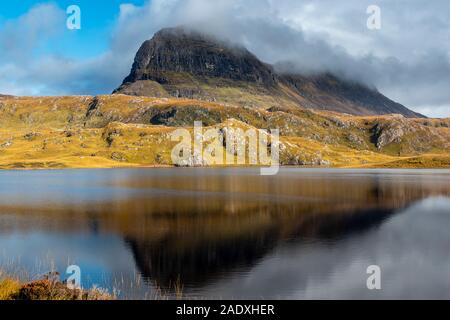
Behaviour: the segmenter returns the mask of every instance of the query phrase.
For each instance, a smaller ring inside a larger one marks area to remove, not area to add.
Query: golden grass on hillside
[[[136,97],[121,95],[92,97],[86,96],[62,97],[9,97],[0,99],[0,169],[106,168],[148,166],[172,166],[171,152],[176,143],[170,140],[170,132],[181,127],[192,129],[194,121],[202,121],[205,127],[225,127],[231,120],[246,128],[271,129],[276,128],[280,129],[282,143],[284,147],[280,155],[282,165],[325,165],[335,167],[392,167],[449,168],[450,142],[450,119],[407,119],[397,115],[373,116],[362,117],[323,111],[308,110],[292,107],[272,108],[244,107],[187,99]]]

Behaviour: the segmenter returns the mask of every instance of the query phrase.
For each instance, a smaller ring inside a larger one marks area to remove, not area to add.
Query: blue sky
[[[344,1],[324,0],[77,0],[44,1],[40,0],[4,1],[0,4],[0,93],[20,95],[85,95],[108,94],[118,87],[129,72],[136,52],[141,44],[161,28],[187,25],[243,45],[267,63],[291,62],[302,72],[336,72],[377,87],[382,93],[414,110],[430,116],[450,118],[450,2],[446,0],[435,0],[431,2],[424,0],[348,0]],[[375,31],[367,29],[367,7],[376,2],[381,9],[382,29]],[[68,5],[79,5],[82,15],[81,30],[67,30],[66,24]]]
[[[128,0],[124,2],[117,0],[77,0],[44,1],[32,0],[23,0],[19,1],[5,1],[0,7],[0,92],[21,95],[107,94],[117,87],[130,69],[133,57],[140,44],[145,40],[151,37],[158,27],[151,24],[142,23],[133,30],[129,30],[128,25],[133,25],[134,16],[128,20],[128,13],[135,10],[137,15],[151,6],[151,0]],[[67,8],[72,5],[80,6],[81,13],[81,30],[69,30],[66,26]]]
[[[107,50],[112,30],[119,15],[120,6],[123,2],[141,6],[145,3],[145,0],[126,0],[126,2],[119,0],[63,0],[53,1],[25,0],[19,1],[2,1],[0,8],[0,23],[7,20],[16,19],[25,14],[34,6],[44,3],[52,3],[63,10],[72,5],[77,5],[81,8],[82,16],[82,30],[70,31],[66,30],[65,25],[61,25],[61,32],[66,32],[65,36],[60,38],[56,41],[50,41],[46,44],[45,51],[62,54],[76,58],[83,58],[95,56]]]

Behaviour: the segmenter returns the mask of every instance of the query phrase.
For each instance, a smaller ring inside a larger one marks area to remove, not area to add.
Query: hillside
[[[0,97],[0,169],[21,168],[81,168],[151,166],[171,166],[171,151],[176,144],[170,140],[170,134],[175,128],[184,127],[192,130],[193,122],[201,119],[205,126],[220,128],[228,127],[257,128],[281,128],[281,164],[286,165],[349,167],[450,167],[450,119],[412,119],[397,115],[369,116],[352,116],[331,112],[308,110],[297,108],[268,108],[243,107],[191,99],[136,97],[122,95],[58,97]]]
[[[358,115],[401,114],[407,117],[424,117],[385,97],[376,90],[362,84],[342,79],[332,74],[302,75],[291,71],[277,72],[274,67],[262,62],[245,48],[230,43],[217,40],[209,36],[179,28],[161,30],[150,40],[144,42],[138,52],[130,73],[124,80],[122,85],[114,92],[138,96],[172,97],[196,99],[213,102],[229,103],[233,105],[268,109],[272,107],[278,107],[325,110]],[[278,70],[295,70],[287,67]]]

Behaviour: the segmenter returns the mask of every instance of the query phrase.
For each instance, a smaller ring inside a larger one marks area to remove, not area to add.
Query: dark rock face
[[[308,99],[312,108],[321,109],[325,106],[339,106],[339,112],[343,112],[355,115],[355,111],[359,111],[358,113],[367,115],[396,114],[400,114],[405,116],[414,118],[424,116],[410,110],[402,105],[391,100],[376,90],[368,87],[359,83],[341,79],[331,74],[327,73],[325,74],[310,76],[304,76],[296,74],[286,74],[281,77],[282,81]]]
[[[154,38],[143,43],[137,54],[130,74],[123,83],[130,83],[140,80],[152,80],[164,85],[171,80],[164,76],[166,72],[186,73],[202,77],[217,77],[239,81],[245,81],[254,82],[265,85],[276,85],[275,76],[270,67],[261,62],[252,54],[244,48],[233,47],[229,44],[219,42],[193,31],[188,31],[181,28],[164,29],[155,34]]]
[[[232,102],[246,105],[246,99],[252,100],[250,94],[262,97],[275,97],[278,104],[296,105],[303,108],[326,110],[358,115],[400,114],[407,117],[424,117],[389,99],[376,90],[358,83],[344,80],[331,74],[322,74],[311,76],[306,76],[294,73],[277,73],[273,67],[262,62],[246,49],[216,40],[208,36],[181,28],[172,28],[159,31],[151,40],[145,41],[137,53],[130,75],[126,77],[122,85],[113,93],[161,97],[170,96],[229,102],[229,97],[221,96],[214,88],[235,88],[243,94]]]

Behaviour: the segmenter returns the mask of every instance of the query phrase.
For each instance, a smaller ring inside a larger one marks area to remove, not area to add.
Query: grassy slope
[[[450,167],[450,120],[424,119],[406,119],[394,116],[357,117],[328,112],[319,112],[286,107],[287,109],[273,107],[261,109],[185,99],[136,97],[115,95],[95,97],[78,97],[0,98],[0,168],[83,168],[149,166],[171,166],[170,153],[176,143],[170,141],[169,134],[177,127],[191,128],[195,120],[202,120],[205,126],[223,127],[231,124],[245,128],[280,128],[282,147],[281,160],[284,165],[305,165],[328,164],[338,167]],[[385,135],[384,144],[378,149],[376,138],[381,134]],[[401,135],[391,142],[392,133],[398,133],[400,129]],[[375,128],[380,128],[377,134]]]

